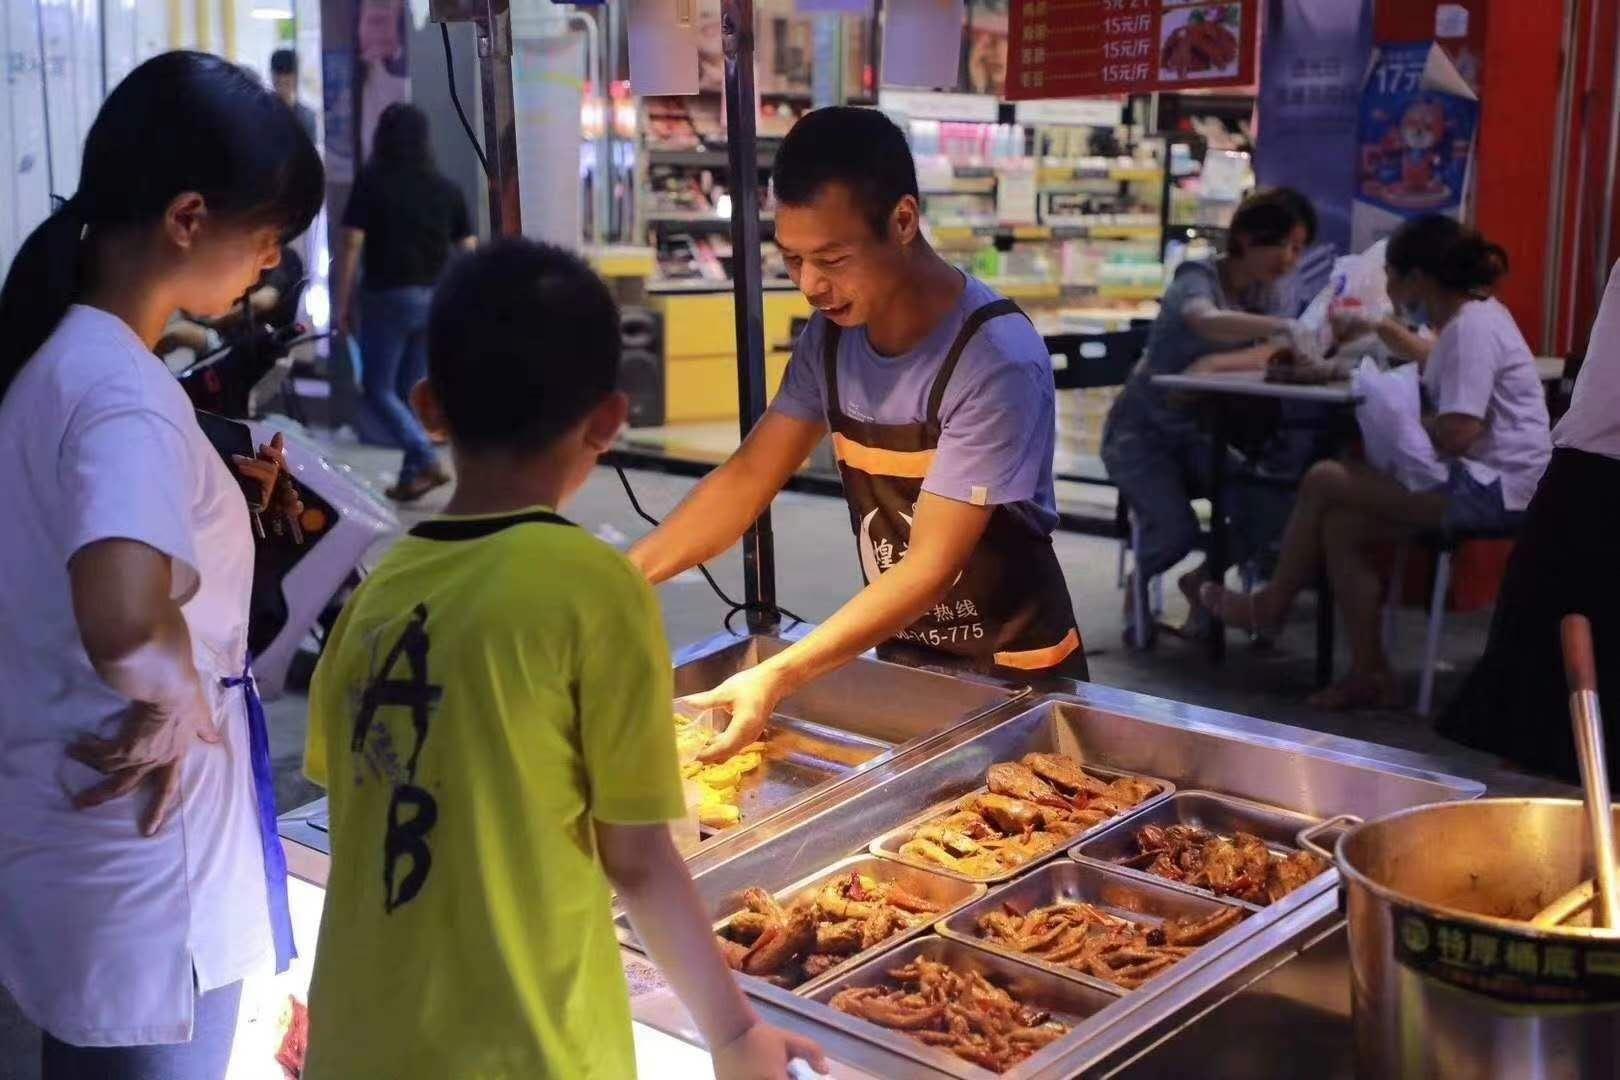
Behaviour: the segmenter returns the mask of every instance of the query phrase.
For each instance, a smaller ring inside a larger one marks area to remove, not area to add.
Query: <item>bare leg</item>
[[[1246,601],[1215,586],[1205,591],[1206,603],[1229,623],[1247,629],[1275,626],[1285,616],[1298,592],[1310,583],[1327,552],[1331,510],[1353,511],[1357,517],[1405,528],[1405,532],[1440,526],[1447,500],[1440,494],[1410,492],[1390,477],[1359,463],[1328,461],[1313,466],[1302,480],[1298,501],[1285,530],[1279,562],[1270,582]]]

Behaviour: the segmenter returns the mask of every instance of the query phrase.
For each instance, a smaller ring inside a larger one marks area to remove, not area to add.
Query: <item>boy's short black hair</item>
[[[445,412],[453,443],[466,450],[529,453],[543,450],[600,404],[616,388],[621,349],[619,311],[608,289],[584,261],[565,249],[524,239],[506,239],[454,261],[433,295],[428,327],[429,381]]]
[[[838,182],[846,185],[875,234],[884,235],[892,210],[904,196],[920,197],[914,161],[905,134],[884,114],[876,109],[848,106],[817,108],[798,119],[775,155],[772,184],[778,204],[800,207],[811,203],[828,183]]]
[[[296,52],[289,48],[281,48],[274,51],[270,58],[270,71],[274,76],[287,75],[296,75],[298,71],[298,61]]]

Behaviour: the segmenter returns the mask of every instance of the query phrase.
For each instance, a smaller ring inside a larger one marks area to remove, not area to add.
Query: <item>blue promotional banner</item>
[[[1461,217],[1467,195],[1479,109],[1477,98],[1443,51],[1431,42],[1380,47],[1367,77],[1361,98],[1353,241],[1363,246],[1394,230],[1403,220],[1436,212]]]
[[[1355,179],[1358,104],[1373,45],[1373,0],[1268,0],[1259,96],[1259,131],[1255,160],[1256,177],[1262,186],[1285,186],[1298,190],[1313,202],[1320,220],[1318,243],[1332,248],[1328,261],[1349,251]]]

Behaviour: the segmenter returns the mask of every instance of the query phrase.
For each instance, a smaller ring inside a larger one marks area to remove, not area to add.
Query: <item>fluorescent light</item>
[[[271,21],[289,20],[293,18],[293,11],[288,7],[256,6],[251,9],[250,16],[255,19]]]

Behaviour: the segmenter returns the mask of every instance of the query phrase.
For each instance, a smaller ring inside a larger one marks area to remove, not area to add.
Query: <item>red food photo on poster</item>
[[[1233,3],[1198,7],[1177,7],[1163,13],[1160,26],[1160,80],[1178,81],[1233,78],[1239,74],[1242,51],[1242,5]]]

